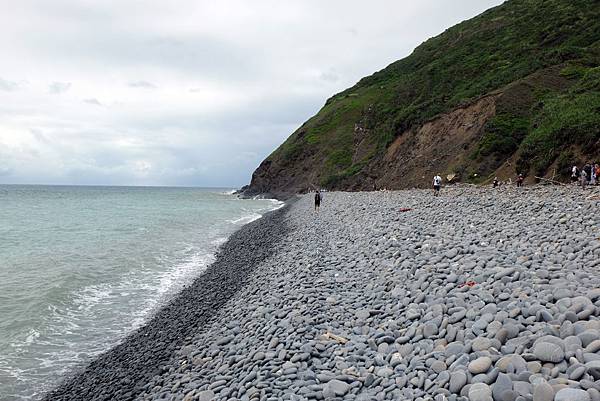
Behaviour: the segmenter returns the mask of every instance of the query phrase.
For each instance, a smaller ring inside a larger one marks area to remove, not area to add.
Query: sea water
[[[223,189],[131,187],[19,186],[0,186],[0,400],[35,400],[58,383],[62,377],[116,344],[150,317],[152,312],[200,274],[213,260],[218,247],[239,227],[280,206],[279,201],[242,199]]]

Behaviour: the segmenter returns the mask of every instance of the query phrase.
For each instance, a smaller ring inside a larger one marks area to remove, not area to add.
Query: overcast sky
[[[318,111],[328,97],[356,83],[360,79],[409,54],[417,45],[455,24],[499,4],[502,0],[373,0],[368,2],[355,0],[172,0],[166,1],[0,0],[0,183],[231,186],[244,186],[259,163],[303,122]]]

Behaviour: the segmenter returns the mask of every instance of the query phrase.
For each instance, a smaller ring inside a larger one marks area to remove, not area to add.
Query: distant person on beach
[[[573,183],[577,183],[579,179],[579,170],[577,166],[575,165],[574,164],[571,170],[571,180]]]
[[[586,173],[586,180],[587,180],[586,184],[591,184],[592,174],[592,166],[591,162],[585,165],[582,170],[583,171]]]
[[[493,181],[493,188],[495,188],[499,186],[499,181],[497,177],[495,177]]]
[[[316,190],[315,196],[314,201],[315,199],[315,211],[319,211],[322,198],[321,194],[319,190]]]
[[[434,196],[439,196],[441,185],[442,179],[440,175],[438,174],[434,176],[433,181]]]
[[[588,180],[587,173],[585,169],[582,169],[580,173],[580,182],[582,189],[585,189],[586,184],[587,186]]]
[[[522,187],[523,185],[523,183],[524,179],[523,174],[519,174],[516,181],[517,183],[517,187]]]
[[[597,185],[599,180],[600,174],[600,165],[597,163],[595,163],[593,168],[594,178],[594,185]]]

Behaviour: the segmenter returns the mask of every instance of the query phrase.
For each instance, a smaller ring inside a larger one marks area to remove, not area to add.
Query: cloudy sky
[[[183,0],[159,1],[121,0],[3,0],[0,21],[0,183],[237,186],[247,183],[256,166],[305,120],[317,112],[327,98],[411,52],[420,42],[503,1],[499,0],[431,0],[411,1],[389,0],[358,1],[350,0]]]

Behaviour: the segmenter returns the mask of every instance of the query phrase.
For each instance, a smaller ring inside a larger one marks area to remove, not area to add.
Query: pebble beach
[[[300,196],[281,209],[241,228],[222,248],[215,263],[143,327],[46,396],[46,400],[133,400],[144,401],[275,400],[600,401],[600,190],[551,186],[485,188],[460,186],[443,188],[440,198],[423,189],[387,192],[325,193],[319,213],[314,211],[312,194]]]

